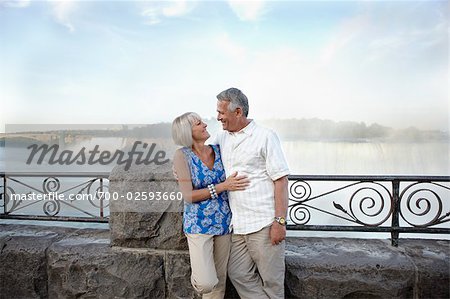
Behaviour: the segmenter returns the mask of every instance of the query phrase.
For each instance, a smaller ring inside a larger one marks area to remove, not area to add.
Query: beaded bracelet
[[[211,198],[214,199],[218,198],[217,192],[216,191],[215,186],[214,184],[210,184],[209,186],[208,184],[208,188],[211,195]]]

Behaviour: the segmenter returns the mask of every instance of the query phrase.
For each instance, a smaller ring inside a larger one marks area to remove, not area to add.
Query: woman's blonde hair
[[[187,147],[191,147],[193,143],[192,134],[192,128],[196,121],[201,120],[201,117],[197,113],[191,112],[187,112],[175,118],[172,124],[172,137],[175,143],[179,145]]]

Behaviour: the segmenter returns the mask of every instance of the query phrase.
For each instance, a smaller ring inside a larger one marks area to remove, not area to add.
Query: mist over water
[[[299,175],[414,175],[418,176],[427,175],[450,175],[450,158],[449,143],[437,141],[423,142],[382,142],[368,141],[364,142],[338,141],[334,142],[328,141],[282,140],[282,145],[292,174]],[[34,163],[28,166],[24,162],[28,157],[30,151],[25,148],[8,148],[9,152],[5,156],[5,148],[0,148],[0,167],[1,171],[51,172],[110,172],[116,165],[78,165],[62,166],[38,165]],[[66,148],[76,151],[83,146],[90,150],[99,145],[101,150],[115,151],[116,149],[127,150],[136,138],[96,137],[67,145]],[[389,238],[389,233],[352,233],[289,231],[288,236],[333,236],[373,238]],[[337,193],[322,199],[314,200],[314,205],[326,209],[333,209],[332,205],[333,201],[340,203],[345,207],[351,194],[352,190],[345,192]],[[350,225],[350,223],[332,216],[312,211],[310,224]],[[338,182],[324,183],[311,182],[313,196],[341,187]],[[171,140],[165,139],[144,140],[140,141],[151,143],[155,142],[158,147],[166,151],[167,157],[171,158],[176,147]],[[36,206],[20,211],[25,214],[42,214],[42,207]],[[402,234],[402,237],[434,237],[429,235]],[[27,192],[22,187],[16,186],[16,193]],[[42,179],[34,179],[37,186],[42,185]],[[444,210],[449,207],[444,198]],[[386,182],[385,187],[390,190],[390,184]],[[447,223],[438,227],[449,227]],[[27,182],[33,185],[33,178]],[[70,212],[64,215],[78,215]],[[444,236],[433,236],[437,238],[447,238]],[[389,219],[385,225],[390,224]],[[402,189],[407,185],[402,184]]]
[[[300,140],[282,141],[282,145],[292,174],[315,175],[416,175],[450,175],[450,151],[448,143],[436,141],[428,142],[352,142],[308,141]],[[29,156],[30,150],[23,148],[0,148],[0,171],[65,171],[106,172],[111,171],[115,164],[107,165],[48,165],[36,165],[37,154],[31,166],[25,163]],[[135,140],[134,138],[97,137],[82,141],[64,147],[75,152],[84,146],[88,152],[99,144],[99,149],[108,151],[123,150],[130,147]],[[165,150],[168,158],[172,159],[173,153],[177,147],[169,140],[165,139],[145,140],[140,141],[150,143],[155,142],[158,148]]]
[[[448,175],[450,171],[450,154],[448,142],[411,142],[403,143],[381,142],[321,142],[299,141],[284,141],[283,146],[292,174],[304,174],[357,175]]]
[[[374,141],[360,142],[287,141],[283,141],[283,146],[292,174],[303,175],[399,175],[428,176],[439,175],[448,176],[450,172],[450,157],[449,144],[445,142],[378,142]],[[349,199],[361,186],[374,187],[374,185],[358,185],[358,187],[342,190],[312,201],[311,205],[342,216],[333,206],[334,202],[341,204],[345,209],[349,210]],[[380,238],[390,238],[390,233],[336,232],[290,231],[288,235],[295,236]],[[314,225],[330,224],[335,225],[353,225],[347,221],[317,211],[309,208],[311,220],[307,224]],[[311,198],[347,185],[352,182],[309,182],[311,189]],[[438,206],[432,195],[429,193],[424,196],[432,200],[432,209],[427,217],[410,217],[419,223],[424,223],[430,220],[435,214]],[[370,205],[365,205],[365,211],[370,213],[380,208],[381,200],[377,200],[377,194],[360,192],[359,198],[366,196],[374,198],[376,206],[372,209],[366,209]],[[401,238],[449,238],[448,236],[419,234],[401,234]],[[444,209],[446,213],[450,207],[448,199],[448,191],[434,189],[442,198]],[[380,183],[388,190],[392,191],[392,183]],[[401,183],[400,191],[404,190],[411,183]],[[386,216],[390,206],[386,206],[381,214]],[[409,226],[404,220],[400,218],[400,225]],[[449,227],[449,223],[445,223],[435,227]],[[370,223],[376,223],[368,216],[365,220]],[[424,211],[424,202],[421,206],[417,211]],[[383,225],[390,225],[390,217]],[[384,194],[384,199],[388,198],[390,194]],[[382,192],[382,188],[377,189]]]

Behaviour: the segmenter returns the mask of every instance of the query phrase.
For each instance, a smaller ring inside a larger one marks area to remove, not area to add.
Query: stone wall
[[[168,200],[150,201],[127,200],[126,195],[132,192],[174,192],[178,191],[170,166],[164,165],[156,168],[138,167],[126,171],[117,167],[110,176],[110,193],[116,192],[118,199],[111,202],[110,230],[65,228],[28,225],[0,224],[0,298],[188,298],[198,298],[190,284],[190,264],[185,238],[182,233],[181,212],[182,202]],[[400,247],[392,247],[389,240],[377,240],[322,238],[288,238],[286,246],[286,298],[449,298],[450,241],[428,240],[400,240]],[[237,298],[235,290],[228,284],[226,298]]]
[[[16,299],[33,298],[197,298],[190,284],[190,268],[188,251],[184,250],[133,248],[111,246],[109,230],[61,228],[53,227],[0,224],[0,298]],[[392,247],[389,240],[336,239],[332,238],[289,238],[287,242],[286,261],[286,298],[449,298],[449,251],[450,241],[424,240],[401,240],[399,247]],[[232,286],[228,285],[227,298],[237,298]]]

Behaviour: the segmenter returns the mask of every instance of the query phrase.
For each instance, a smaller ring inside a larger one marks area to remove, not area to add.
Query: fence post
[[[100,177],[100,194],[102,194],[100,197],[100,205],[99,203],[100,209],[100,217],[103,218],[104,218],[104,208],[103,197],[104,199],[103,195],[103,178]]]
[[[399,180],[393,180],[392,182],[393,192],[392,197],[393,195],[393,208],[392,212],[391,239],[391,245],[396,247],[398,246],[399,232],[398,230],[399,226],[399,215],[400,207],[399,192],[400,184]]]
[[[7,186],[6,181],[7,183],[6,176],[6,172],[3,177],[3,199],[4,205],[3,214],[6,215],[7,215],[7,196],[8,198],[7,191]]]

